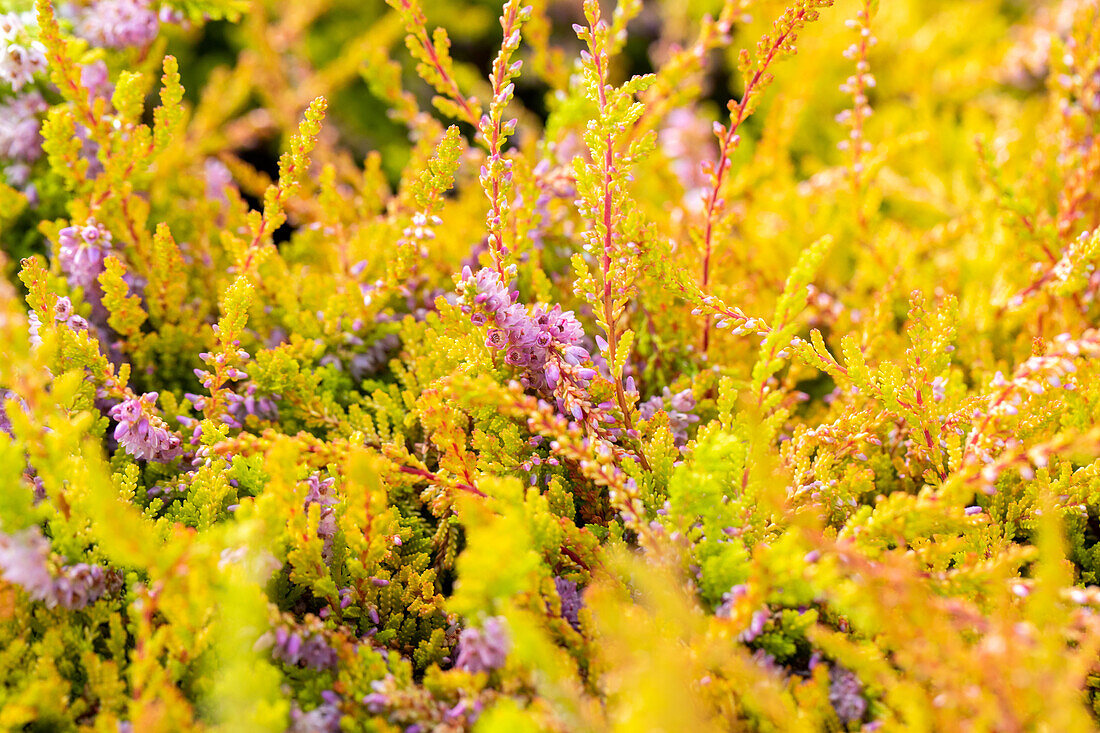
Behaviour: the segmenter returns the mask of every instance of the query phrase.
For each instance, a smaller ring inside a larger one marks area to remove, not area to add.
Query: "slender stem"
[[[491,127],[491,135],[489,141],[490,160],[489,167],[492,178],[490,201],[491,205],[490,224],[490,252],[494,266],[503,282],[508,282],[504,262],[503,213],[500,162],[502,158],[503,137],[502,128],[504,105],[500,101],[507,79],[507,63],[511,55],[506,56],[504,47],[495,59],[493,71],[493,100],[490,105]],[[519,3],[511,3],[508,7],[502,25],[505,48],[516,27],[518,20]]]
[[[426,470],[408,466],[400,466],[399,471],[403,473],[420,477],[425,479],[433,483],[441,484],[445,482],[440,479],[438,475]],[[488,497],[485,493],[470,484],[461,482],[454,482],[453,485],[459,489],[476,495],[483,498]]]
[[[726,172],[730,165],[730,156],[739,141],[737,134],[740,124],[748,117],[748,105],[757,87],[765,76],[768,67],[783,44],[794,32],[800,22],[804,19],[806,12],[803,8],[797,13],[788,28],[775,39],[750,80],[746,83],[745,90],[740,102],[731,112],[731,122],[721,143],[719,160],[713,176],[713,184],[707,197],[705,233],[701,289],[705,296],[709,289],[715,219],[719,207],[720,195]],[[711,321],[709,314],[704,318],[704,328],[702,340],[702,352],[705,356],[709,352]]]
[[[613,200],[614,140],[610,130],[606,133],[603,169],[603,200],[602,209],[604,232],[603,252],[601,261],[603,281],[603,315],[606,328],[609,354],[613,363],[617,352],[618,335],[615,325],[614,300],[611,281],[612,251],[614,243],[612,224]],[[629,435],[634,429],[630,406],[627,400],[620,369],[613,369],[612,377],[615,385],[616,400],[623,415],[624,427]],[[599,103],[601,115],[605,115],[608,105],[606,89],[605,69],[598,54],[593,53],[593,60],[597,74],[599,89]],[[642,465],[647,470],[651,469],[639,440],[637,448],[638,456]]]

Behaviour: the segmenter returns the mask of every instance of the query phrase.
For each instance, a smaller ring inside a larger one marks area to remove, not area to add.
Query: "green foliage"
[[[0,105],[40,92],[34,160],[0,160],[0,523],[0,729],[84,731],[1093,730],[1100,710],[1100,331],[1100,75],[1095,3],[831,0],[581,3],[570,32],[560,3],[171,0],[148,42],[115,48],[87,29],[106,2],[35,2],[24,31],[47,61],[22,89],[0,82]]]

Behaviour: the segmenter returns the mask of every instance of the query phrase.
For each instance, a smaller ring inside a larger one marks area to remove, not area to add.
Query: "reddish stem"
[[[757,70],[746,85],[741,101],[731,113],[731,122],[721,145],[719,160],[713,178],[713,185],[708,195],[706,213],[706,224],[704,234],[704,250],[701,289],[705,296],[709,288],[714,223],[726,170],[730,165],[730,155],[737,143],[737,131],[741,123],[747,118],[748,105],[756,88],[764,77],[767,68],[786,39],[794,33],[800,22],[804,19],[806,11],[802,9],[795,15],[787,30],[777,37],[760,63]],[[709,352],[711,320],[709,314],[705,318],[701,352],[705,355]]]

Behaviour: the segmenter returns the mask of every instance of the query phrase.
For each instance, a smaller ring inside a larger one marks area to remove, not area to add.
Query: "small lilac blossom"
[[[576,198],[576,188],[571,171],[571,164],[559,165],[549,159],[544,158],[535,166],[533,173],[538,195],[535,200],[529,235],[533,246],[537,249],[543,249],[546,233],[553,230],[554,216],[551,205],[556,200],[571,201]],[[524,204],[523,194],[517,194],[514,206],[518,211]]]
[[[139,397],[131,397],[111,408],[109,415],[119,422],[113,436],[129,454],[141,460],[150,460],[158,462],[167,462],[179,455],[181,441],[153,411],[158,394],[154,391]]]
[[[82,608],[99,599],[107,592],[107,575],[102,567],[83,563],[61,567],[58,578],[52,575],[49,564],[50,546],[38,527],[32,527],[12,535],[0,533],[0,574],[7,581],[22,588],[32,600],[43,601],[50,609],[59,605],[70,610]]]
[[[157,12],[153,9],[149,0],[101,0],[92,5],[84,15],[78,27],[80,34],[85,38],[97,46],[120,49],[131,47],[143,48],[149,45],[156,37],[159,30],[159,21]]]
[[[278,407],[272,398],[265,396],[257,396],[258,389],[256,384],[250,382],[238,393],[227,393],[228,412],[239,425],[243,425],[247,417],[251,415],[263,420],[278,420]],[[203,398],[190,394],[188,398],[195,397],[192,401],[198,409],[202,409],[200,405],[204,402]]]
[[[103,568],[97,565],[91,565],[84,563],[64,567],[55,582],[54,592],[57,603],[68,609],[75,609],[82,608],[94,602],[106,594],[107,588],[107,578]]]
[[[839,719],[845,724],[861,720],[866,712],[867,703],[862,694],[862,685],[856,675],[849,670],[835,665],[830,672],[830,685],[829,698]]]
[[[942,402],[946,397],[946,390],[947,380],[943,377],[935,377],[932,382],[932,397],[935,402]]]
[[[333,540],[336,533],[336,520],[335,511],[333,507],[338,501],[334,491],[335,478],[331,477],[322,479],[320,474],[315,472],[308,479],[308,489],[304,504],[304,508],[308,511],[310,506],[315,504],[319,506],[319,520],[317,530],[318,537],[323,540],[323,556],[326,561],[331,558]]]
[[[740,598],[745,597],[748,593],[748,587],[744,584],[739,584],[734,586],[722,596],[722,602],[715,611],[715,615],[721,618],[731,618],[734,608]]]
[[[81,75],[81,85],[88,91],[90,100],[99,97],[109,100],[115,87],[110,83],[109,72],[106,64],[102,59],[82,66]]]
[[[533,389],[554,392],[564,371],[577,366],[589,358],[589,352],[579,344],[584,337],[583,328],[570,311],[562,311],[559,305],[549,308],[538,304],[529,310],[514,300],[498,273],[489,268],[483,268],[474,276],[468,267],[463,270],[464,290],[473,297],[463,307],[476,322],[491,323],[486,339],[486,346],[505,351],[504,362],[524,370],[523,384]],[[584,387],[595,374],[593,370],[581,368],[572,372],[574,380]]]
[[[7,82],[16,93],[32,81],[35,75],[45,70],[47,65],[44,45],[39,42],[31,39],[26,29],[26,25],[21,17],[13,13],[0,14],[0,83]]]
[[[388,334],[372,343],[365,351],[353,354],[349,361],[349,370],[353,378],[360,381],[369,376],[376,373],[387,364],[392,354],[400,345],[400,338],[394,334]],[[363,340],[358,339],[361,346]]]
[[[474,673],[488,671],[502,667],[505,663],[510,646],[506,623],[503,617],[490,617],[485,620],[481,629],[469,628],[463,630],[460,635],[458,645],[458,652],[455,663],[457,668]]]
[[[206,198],[226,202],[226,189],[233,185],[233,177],[227,166],[219,159],[211,157],[204,160],[204,174]]]
[[[265,634],[256,642],[259,649],[270,645],[272,656],[276,659],[290,665],[303,665],[317,670],[334,669],[337,665],[338,660],[336,652],[325,641],[321,635],[300,631],[290,631],[281,626]]]
[[[779,677],[784,676],[786,669],[779,664],[773,655],[761,649],[757,649],[752,655],[753,662],[767,673]]]
[[[712,170],[717,163],[718,155],[711,123],[699,111],[692,108],[680,108],[670,111],[665,126],[658,133],[658,146],[668,160],[672,171],[684,189],[685,195],[682,205],[691,213],[697,214],[703,210],[704,202],[703,196],[709,183],[708,168]]]
[[[104,259],[111,249],[112,237],[110,233],[104,226],[90,218],[83,226],[72,225],[61,229],[58,233],[60,265],[72,286],[81,287],[87,292],[94,286],[98,287],[97,279],[104,269]]]
[[[699,421],[699,416],[690,413],[696,407],[694,398],[689,388],[673,394],[669,388],[665,386],[662,396],[655,396],[639,405],[639,415],[644,420],[649,420],[659,411],[664,410],[668,416],[670,426],[676,445],[682,446],[688,442],[688,429],[691,424]]]
[[[418,255],[426,258],[429,254],[426,243],[435,238],[435,227],[442,225],[442,220],[437,216],[428,216],[421,212],[417,212],[412,216],[410,225],[403,230],[400,244],[406,246],[415,248]]]
[[[15,392],[8,389],[0,388],[0,432],[12,435],[13,426],[6,406],[9,400],[13,401],[25,411],[27,410],[26,402]]]
[[[84,318],[74,313],[71,301],[68,297],[59,297],[54,306],[54,323],[65,326],[75,331],[88,330],[88,324]],[[36,312],[32,311],[28,315],[28,321],[29,343],[36,348],[42,344],[42,338],[40,332],[43,325]]]
[[[36,526],[14,534],[0,533],[0,574],[6,581],[22,588],[32,600],[46,601],[51,606],[56,604],[53,579],[48,566],[50,547],[49,543]]]
[[[390,703],[390,697],[387,691],[393,687],[393,678],[391,674],[382,680],[373,680],[370,685],[372,692],[362,698],[362,702],[370,713],[376,715],[382,713]]]
[[[339,697],[330,691],[326,691],[322,693],[323,702],[319,706],[307,712],[301,710],[295,702],[292,707],[290,715],[290,726],[287,733],[339,733],[342,714],[339,707]]]
[[[15,97],[0,107],[0,159],[15,163],[34,163],[42,154],[42,140],[40,134],[40,117],[49,107],[39,92],[33,91]]]
[[[744,643],[750,643],[756,640],[763,632],[771,616],[770,612],[766,609],[761,609],[754,612],[750,619],[749,626],[739,635],[738,640]]]
[[[569,622],[574,629],[580,631],[579,613],[584,606],[583,598],[575,582],[559,577],[554,578],[555,587],[560,599],[562,617]]]

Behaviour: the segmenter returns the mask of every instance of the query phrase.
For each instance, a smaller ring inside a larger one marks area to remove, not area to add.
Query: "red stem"
[[[740,125],[747,117],[747,109],[753,93],[779,49],[788,37],[793,34],[800,21],[804,18],[806,12],[803,8],[796,14],[786,31],[778,36],[769,49],[765,58],[760,62],[759,67],[747,84],[741,100],[731,115],[731,122],[721,146],[719,160],[713,178],[713,185],[708,196],[704,237],[704,251],[701,289],[705,296],[709,287],[714,221],[724,177],[729,164],[730,153],[736,145],[735,138]],[[702,344],[702,353],[706,355],[709,349],[711,322],[709,314],[705,317]]]

